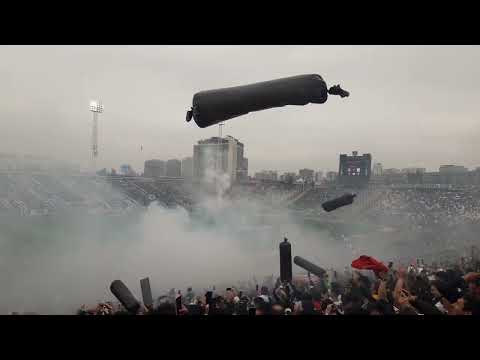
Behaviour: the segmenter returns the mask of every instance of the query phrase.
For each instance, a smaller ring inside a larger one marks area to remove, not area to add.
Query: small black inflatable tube
[[[326,212],[330,212],[340,207],[341,207],[352,204],[354,199],[356,196],[356,194],[345,194],[340,197],[323,203],[322,207]]]
[[[120,302],[126,310],[131,313],[136,314],[140,308],[141,305],[124,283],[120,280],[116,280],[111,283],[110,288],[111,291]]]
[[[326,271],[322,268],[318,266],[299,256],[295,256],[293,260],[296,265],[303,268],[304,269],[318,277],[321,278],[326,274]]]

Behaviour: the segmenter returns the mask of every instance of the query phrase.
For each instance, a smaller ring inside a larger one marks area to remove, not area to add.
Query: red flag
[[[351,266],[354,268],[358,269],[373,270],[377,276],[380,272],[388,272],[388,268],[382,263],[373,258],[368,256],[362,255],[357,259],[353,261],[352,262]]]

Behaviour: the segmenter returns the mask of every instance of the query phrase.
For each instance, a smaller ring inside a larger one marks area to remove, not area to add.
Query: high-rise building
[[[126,176],[135,176],[137,175],[133,168],[129,164],[125,164],[120,166],[120,174]]]
[[[291,183],[295,182],[296,178],[296,174],[292,172],[286,172],[279,177],[280,181],[287,183]]]
[[[181,176],[186,179],[190,179],[193,178],[193,158],[191,157],[187,157],[183,159],[182,158],[181,167]]]
[[[396,168],[391,168],[387,169],[384,169],[383,171],[383,175],[392,175],[401,174],[401,170]]]
[[[465,166],[453,165],[441,165],[439,168],[439,173],[442,174],[464,174],[468,172],[468,168],[464,167]]]
[[[144,176],[147,177],[157,178],[158,177],[162,177],[166,175],[166,169],[165,162],[161,160],[155,159],[151,159],[153,160],[149,160],[145,161],[144,166]]]
[[[322,182],[323,178],[323,172],[321,171],[317,171],[315,174],[315,182],[318,183]]]
[[[300,169],[299,172],[299,177],[305,182],[312,182],[314,178],[314,170],[308,169],[304,168],[306,169]]]
[[[240,180],[247,180],[248,178],[248,158],[243,157],[242,162],[241,160],[240,168],[237,172],[237,179]],[[239,162],[240,164],[240,161]]]
[[[237,172],[236,176],[237,180],[246,180],[248,177],[248,159],[244,158],[244,144],[239,141],[235,139],[237,142]]]
[[[407,180],[408,184],[423,184],[423,176],[425,172],[415,171],[417,172],[410,171],[408,172],[406,172]]]
[[[401,170],[402,173],[407,174],[423,174],[427,171],[426,170],[425,168],[409,167],[410,168],[405,168]]]
[[[327,181],[331,182],[335,182],[337,178],[337,172],[333,171],[330,171],[326,173],[326,177]]]
[[[258,180],[264,180],[273,181],[277,181],[278,177],[277,171],[267,170],[262,170],[262,171],[255,173],[255,174],[254,178]]]
[[[375,163],[373,166],[373,175],[376,176],[381,176],[383,173],[383,165],[380,163]]]
[[[465,185],[469,182],[468,175],[468,168],[463,166],[455,165],[443,165],[439,167],[439,180],[441,184]]]
[[[214,137],[208,139],[198,141],[198,144],[194,145],[193,168],[193,175],[195,179],[208,181],[213,180],[216,175],[227,175],[232,183],[237,180],[237,175],[244,176],[248,173],[248,162],[245,162],[243,157],[244,145],[230,135],[224,138]],[[247,165],[246,169],[243,167]]]
[[[248,178],[248,159],[244,157],[244,144],[239,141],[235,139],[237,142],[237,172],[236,176],[237,180],[241,181],[249,179]]]
[[[181,175],[181,161],[177,159],[171,159],[167,161],[166,166],[166,176],[169,177],[180,177]]]

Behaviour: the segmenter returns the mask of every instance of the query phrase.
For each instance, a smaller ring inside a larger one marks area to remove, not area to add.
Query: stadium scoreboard
[[[340,155],[339,170],[338,177],[339,183],[347,185],[362,185],[368,183],[370,179],[371,175],[371,161],[372,159],[371,154],[367,154],[359,155],[355,150],[352,155],[342,154]]]

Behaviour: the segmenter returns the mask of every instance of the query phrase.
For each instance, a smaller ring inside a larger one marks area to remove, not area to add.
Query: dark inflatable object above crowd
[[[354,199],[356,196],[356,194],[344,194],[343,196],[334,199],[323,203],[322,207],[325,211],[330,212],[340,207],[341,207],[352,204]]]
[[[240,86],[204,91],[194,94],[192,108],[187,113],[187,122],[193,118],[200,128],[205,128],[227,120],[253,112],[290,105],[303,106],[310,103],[321,104],[326,102],[329,94],[344,97],[349,96],[348,92],[342,89],[337,85],[327,89],[327,85],[321,76],[316,74],[309,74],[290,77]]]
[[[116,280],[111,283],[110,288],[111,291],[120,302],[128,311],[132,313],[136,313],[140,309],[141,305],[128,288],[121,280]]]

